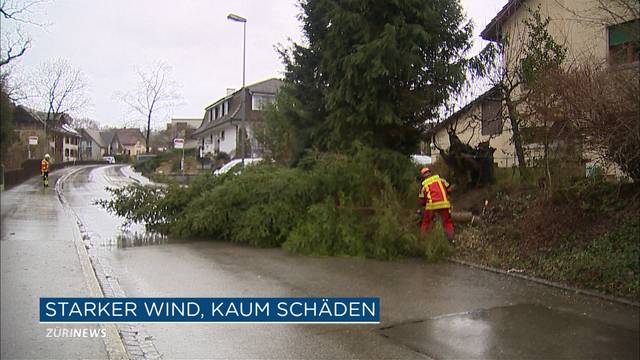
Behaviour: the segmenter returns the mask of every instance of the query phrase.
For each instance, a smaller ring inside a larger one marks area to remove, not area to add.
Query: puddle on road
[[[142,232],[135,232],[124,232],[111,239],[110,241],[103,241],[100,246],[110,249],[120,249],[138,247],[161,245],[173,243],[185,243],[191,241],[184,239],[178,239],[156,233]]]
[[[418,352],[437,358],[494,359],[536,358],[571,359],[596,358],[639,359],[640,351],[638,340],[639,332],[605,323],[587,316],[558,310],[539,305],[527,304],[519,304],[466,313],[450,315],[388,327],[380,330],[383,335],[408,346]]]

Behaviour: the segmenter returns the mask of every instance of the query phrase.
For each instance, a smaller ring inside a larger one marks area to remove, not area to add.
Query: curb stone
[[[93,242],[85,226],[78,215],[71,207],[63,194],[64,183],[69,177],[83,168],[78,168],[59,178],[55,185],[55,189],[59,200],[63,206],[75,219],[79,236],[74,232],[74,239],[83,268],[86,278],[93,278],[93,287],[92,296],[101,297],[127,297],[116,278],[112,274],[111,268],[106,261],[100,259],[97,252],[97,248]],[[108,335],[105,342],[110,360],[129,359],[143,360],[152,359],[161,359],[162,355],[158,352],[149,335],[138,324],[126,324],[101,324],[101,326],[106,327]]]

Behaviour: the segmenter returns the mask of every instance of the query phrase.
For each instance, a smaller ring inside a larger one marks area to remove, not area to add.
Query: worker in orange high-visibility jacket
[[[41,173],[43,181],[43,185],[48,188],[48,181],[50,154],[45,154],[44,158],[41,162]]]
[[[443,227],[449,241],[453,241],[454,231],[454,226],[451,217],[451,204],[448,195],[453,189],[446,180],[436,175],[432,174],[431,170],[427,167],[421,168],[421,188],[418,197],[418,201],[421,207],[422,213],[421,231],[423,234],[427,232],[432,219],[436,213],[441,217]]]

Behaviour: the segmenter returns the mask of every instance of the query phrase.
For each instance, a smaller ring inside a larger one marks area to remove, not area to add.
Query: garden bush
[[[564,279],[570,283],[599,290],[616,295],[628,296],[637,300],[640,296],[640,243],[637,238],[640,233],[640,220],[635,218],[624,221],[615,229],[601,236],[582,246],[564,248],[548,256],[543,256],[538,259],[541,269],[555,278]]]
[[[198,236],[244,243],[259,246],[279,246],[295,223],[308,205],[309,191],[307,184],[297,170],[269,165],[247,167],[240,175],[227,174],[221,177],[217,185],[205,190],[193,199],[185,209],[184,214],[175,224],[174,234],[182,236]]]
[[[298,167],[292,168],[266,163],[246,168],[239,174],[230,173],[220,176],[203,175],[186,188],[173,185],[162,188],[147,188],[135,185],[120,189],[112,189],[113,200],[99,202],[105,208],[132,221],[144,222],[149,229],[176,236],[209,238],[266,247],[282,247],[292,252],[325,256],[353,256],[386,259],[410,255],[425,255],[424,244],[420,242],[413,214],[418,184],[416,180],[417,169],[407,157],[397,153],[358,146],[350,154],[310,153],[299,162]]]

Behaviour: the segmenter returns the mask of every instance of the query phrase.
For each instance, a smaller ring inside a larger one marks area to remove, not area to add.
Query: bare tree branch
[[[137,115],[145,120],[146,126],[146,138],[147,154],[150,150],[150,131],[152,122],[156,120],[158,112],[172,107],[178,104],[180,97],[176,90],[177,84],[169,79],[170,67],[163,63],[156,63],[147,70],[137,69],[139,81],[136,89],[121,96],[121,99],[128,108]]]
[[[555,0],[555,4],[573,16],[575,20],[588,22],[608,26],[622,23],[640,18],[640,2],[637,0],[590,0],[591,4],[588,9],[579,11],[573,7],[568,5],[563,1]]]
[[[68,114],[81,109],[88,105],[87,84],[83,74],[80,70],[73,67],[70,63],[65,60],[60,59],[55,61],[42,63],[31,76],[30,92],[34,95],[30,100],[33,107],[41,111],[47,115],[44,119],[39,119],[43,124],[45,131],[45,138],[47,128],[56,117],[64,113]]]
[[[17,1],[15,0],[0,0],[0,15],[6,19],[21,23],[34,25],[39,26],[44,26],[41,23],[33,21],[30,17],[33,15],[32,10],[34,8],[38,5],[46,2],[46,0]]]
[[[30,20],[33,14],[32,9],[46,0],[33,0],[29,1],[11,0],[0,0],[0,18],[6,21],[2,26],[2,38],[0,44],[0,67],[4,66],[24,55],[31,45],[31,39],[23,33],[20,24],[32,25],[41,27],[46,25]],[[6,30],[8,24],[6,24],[7,21],[12,22],[15,29],[11,30]]]

